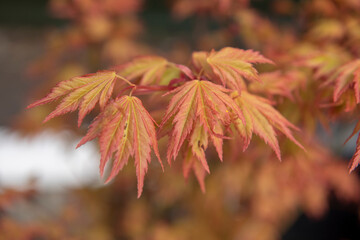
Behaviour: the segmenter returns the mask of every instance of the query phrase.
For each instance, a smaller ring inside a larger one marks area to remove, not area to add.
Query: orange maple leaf
[[[98,136],[101,154],[100,167],[100,174],[103,176],[105,166],[108,161],[114,154],[114,159],[112,169],[110,174],[106,181],[107,182],[114,178],[127,162],[130,156],[135,156],[135,163],[138,182],[138,198],[141,195],[143,187],[144,177],[151,159],[150,152],[152,147],[162,167],[162,163],[159,154],[157,143],[154,121],[137,97],[129,96],[123,96],[110,103],[106,108],[94,121],[90,126],[87,135],[79,142],[78,147],[90,140]]]
[[[313,69],[313,75],[315,79],[327,78],[335,72],[342,65],[349,60],[350,57],[348,53],[343,49],[336,45],[325,45],[324,49],[320,49],[316,46],[308,45],[309,44],[304,44],[294,50],[298,58],[295,63],[296,65],[308,67]]]
[[[222,148],[223,128],[229,125],[233,118],[243,118],[242,114],[239,108],[226,92],[230,91],[221,86],[208,81],[192,80],[170,92],[175,94],[170,102],[166,113],[160,126],[160,130],[170,123],[173,125],[171,129],[169,145],[167,155],[168,161],[176,158],[181,147],[186,139],[187,139],[192,150],[192,154],[197,157],[202,164],[205,170],[209,173],[209,168],[206,161],[204,151],[207,147],[208,137],[211,136],[212,142],[216,149],[221,160],[222,160]]]
[[[360,134],[359,134],[357,139],[356,146],[357,144],[355,152],[351,160],[350,159],[349,168],[349,172],[352,172],[360,163]],[[346,144],[354,135],[360,131],[360,119],[355,126],[353,131],[352,133],[347,139],[344,144]]]
[[[205,184],[204,180],[205,180],[206,171],[203,166],[198,160],[196,156],[193,155],[191,150],[188,150],[184,158],[183,165],[183,174],[185,178],[186,179],[187,179],[191,170],[193,171],[199,183],[202,192],[205,192]]]
[[[45,122],[57,116],[70,112],[72,112],[79,108],[78,126],[80,126],[84,118],[95,106],[98,101],[100,106],[103,109],[111,97],[117,76],[114,71],[99,71],[99,72],[78,77],[71,78],[70,80],[64,81],[55,86],[48,95],[32,104],[31,104],[26,108],[30,108],[51,102],[60,98],[60,97],[64,97],[56,109],[47,116],[44,121]]]
[[[225,85],[233,89],[239,90],[243,88],[244,84],[244,78],[251,81],[260,81],[257,70],[254,68],[253,64],[258,63],[266,63],[273,64],[273,62],[263,56],[258,52],[251,50],[244,50],[230,47],[226,47],[218,51],[213,51],[207,55],[206,62],[204,62],[205,58],[204,54],[198,55],[194,62],[197,69],[199,65],[203,66],[203,70],[207,75],[211,76],[215,75],[218,80],[225,86]],[[208,66],[212,67],[211,68],[212,72],[211,73]]]
[[[291,129],[298,130],[297,127],[284,118],[277,110],[272,107],[267,99],[251,94],[243,90],[240,95],[236,91],[231,94],[236,103],[240,108],[244,117],[245,121],[235,120],[235,127],[241,136],[244,143],[243,150],[246,150],[252,137],[253,132],[262,138],[274,151],[279,160],[281,160],[280,150],[275,130],[276,129],[280,131],[296,144],[303,149],[303,147],[292,135]]]
[[[355,92],[356,104],[360,103],[360,83],[359,85],[360,79],[360,59],[357,59],[346,64],[339,68],[337,72],[327,81],[327,83],[335,81],[335,87],[333,95],[333,98],[334,102],[337,102],[343,93],[344,94],[349,88],[353,88],[354,94]]]
[[[357,140],[356,144],[357,144],[355,152],[351,160],[350,159],[349,168],[350,168],[349,171],[350,172],[354,171],[356,167],[360,164],[360,135],[359,133]]]

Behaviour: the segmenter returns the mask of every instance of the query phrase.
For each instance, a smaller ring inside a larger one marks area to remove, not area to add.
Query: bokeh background
[[[225,46],[263,50],[261,45],[273,41],[281,41],[273,36],[275,31],[270,24],[285,26],[295,32],[293,37],[283,36],[284,45],[288,44],[288,39],[301,35],[306,16],[327,11],[326,4],[320,5],[320,12],[314,13],[310,1],[281,0],[267,1],[252,1],[130,0],[106,0],[102,1],[82,0],[14,0],[0,1],[0,239],[40,240],[45,239],[261,239],[282,239],[286,240],[309,239],[360,239],[359,204],[359,171],[354,171],[349,178],[346,166],[355,149],[355,138],[344,146],[344,141],[351,134],[355,122],[331,121],[328,132],[316,121],[314,125],[315,136],[328,151],[319,146],[309,150],[314,161],[308,165],[272,162],[259,165],[250,160],[261,158],[252,151],[239,156],[242,160],[211,164],[212,172],[206,179],[207,191],[204,195],[193,176],[186,182],[176,167],[167,166],[164,174],[157,165],[151,166],[145,184],[144,194],[140,199],[136,199],[136,178],[131,163],[112,183],[105,185],[99,177],[98,168],[99,155],[96,143],[89,143],[75,151],[76,144],[85,132],[91,118],[84,127],[76,128],[76,114],[70,114],[43,124],[42,120],[55,105],[26,110],[27,104],[44,96],[54,84],[65,79],[124,63],[139,55],[155,54],[165,56],[172,61],[185,64],[189,62],[192,51],[218,49]],[[290,176],[285,176],[287,172],[301,175],[302,192],[295,193],[300,183],[292,181]],[[315,162],[322,158],[335,160],[321,169]],[[236,7],[236,21],[230,16]],[[277,182],[276,175],[283,175],[282,182]],[[322,31],[333,37],[338,33]],[[330,15],[325,15],[337,20],[338,15]]]

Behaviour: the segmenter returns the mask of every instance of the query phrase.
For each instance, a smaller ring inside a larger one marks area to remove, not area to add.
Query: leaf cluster
[[[169,163],[177,158],[181,151],[184,160],[183,169],[186,178],[191,168],[197,177],[204,192],[204,177],[210,170],[206,157],[206,151],[210,141],[215,148],[221,161],[223,160],[223,144],[226,139],[241,137],[244,151],[249,146],[253,133],[261,137],[274,151],[277,157],[281,159],[280,149],[277,138],[277,131],[282,133],[302,148],[301,144],[292,136],[292,130],[298,129],[282,116],[272,105],[270,101],[248,91],[248,84],[255,82],[261,85],[261,79],[254,64],[273,64],[273,62],[255,51],[227,47],[218,51],[204,52],[194,52],[192,56],[192,65],[188,66],[173,63],[161,57],[155,56],[138,57],[130,62],[114,68],[60,82],[48,95],[28,106],[30,108],[51,102],[62,98],[58,106],[44,121],[69,112],[79,111],[78,125],[80,126],[85,116],[99,104],[100,112],[91,125],[85,137],[80,141],[79,146],[97,137],[99,141],[101,155],[100,172],[103,177],[106,164],[112,159],[112,169],[106,181],[113,179],[128,161],[129,157],[134,157],[138,182],[138,196],[141,196],[145,174],[151,159],[151,147],[162,166],[158,148],[155,122],[138,97],[133,96],[147,94],[156,96],[155,92],[162,91],[167,96],[172,96],[166,109],[162,109],[163,116],[157,132],[159,137],[168,136],[167,158]],[[113,97],[116,83],[120,89],[117,97]],[[285,90],[283,95],[288,95]],[[168,99],[165,95],[162,99]]]

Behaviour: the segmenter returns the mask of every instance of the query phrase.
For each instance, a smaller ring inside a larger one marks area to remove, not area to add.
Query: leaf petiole
[[[130,81],[123,77],[117,74],[116,73],[116,77],[130,85],[130,86],[135,87],[136,87],[136,85],[130,82]]]

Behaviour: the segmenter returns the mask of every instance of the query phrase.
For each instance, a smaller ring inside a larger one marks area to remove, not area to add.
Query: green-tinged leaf
[[[335,40],[339,39],[343,37],[345,32],[345,29],[342,22],[337,19],[333,19],[327,18],[327,19],[316,22],[309,32],[308,35],[318,40],[324,41]]]
[[[179,78],[180,74],[181,71],[177,68],[173,67],[168,67],[164,72],[159,83],[161,85],[167,85],[174,79]]]
[[[299,59],[295,62],[297,65],[311,68],[314,72],[314,78],[318,79],[327,78],[335,72],[342,65],[350,59],[349,53],[342,48],[336,45],[328,45],[324,46],[324,49],[320,49],[316,46],[310,45],[306,45],[297,49],[297,53]]]
[[[64,97],[61,102],[54,111],[49,114],[44,121],[45,122],[54,117],[79,109],[79,114],[78,125],[80,126],[84,118],[95,106],[98,101],[100,106],[103,109],[110,98],[112,94],[116,78],[116,73],[113,71],[101,71],[96,73],[73,78],[69,80],[61,82],[51,90],[51,92],[45,97],[28,106],[30,108],[44,104],[59,99],[60,97]]]
[[[253,66],[253,64],[258,63],[266,63],[273,64],[273,62],[263,56],[259,53],[255,51],[238,49],[236,48],[227,47],[217,51],[212,51],[209,55],[206,60],[211,67],[214,73],[224,86],[227,86],[233,89],[242,89],[244,85],[243,80],[244,78],[251,81],[260,81],[257,70]]]
[[[275,130],[276,129],[284,134],[292,141],[300,147],[303,148],[301,144],[293,137],[291,129],[297,130],[297,128],[283,117],[280,113],[271,106],[269,101],[261,97],[249,93],[243,90],[239,95],[236,91],[231,95],[235,100],[236,104],[240,107],[243,113],[245,121],[242,122],[237,120],[234,125],[243,139],[244,143],[244,150],[246,149],[251,139],[253,132],[262,138],[274,151],[279,159],[281,160],[280,150]]]

